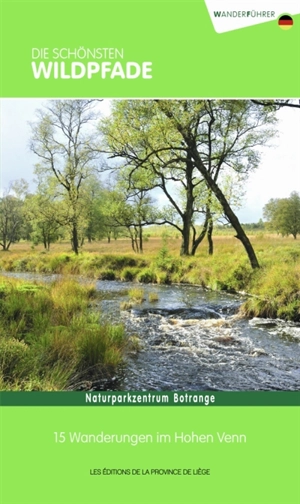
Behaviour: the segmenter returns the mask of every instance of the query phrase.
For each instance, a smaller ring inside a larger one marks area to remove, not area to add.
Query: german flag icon
[[[279,27],[284,30],[288,30],[292,28],[293,24],[293,20],[291,16],[287,15],[284,15],[279,18],[278,23]]]

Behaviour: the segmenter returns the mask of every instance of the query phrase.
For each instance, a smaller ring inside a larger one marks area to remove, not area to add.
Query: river
[[[127,334],[139,343],[127,353],[125,363],[109,384],[95,383],[95,389],[125,390],[300,390],[300,324],[280,320],[254,318],[248,321],[238,316],[238,308],[244,300],[243,296],[207,291],[198,286],[184,285],[138,285],[144,290],[145,300],[142,304],[137,304],[127,311],[120,309],[120,303],[128,300],[128,290],[133,284],[114,281],[98,281],[95,286],[102,294],[98,307],[102,318],[114,322],[121,322],[125,325]],[[3,273],[10,276],[33,280],[53,280],[56,276],[45,276],[21,273]],[[156,293],[159,298],[156,302],[149,302],[149,293]]]
[[[122,320],[129,335],[139,335],[141,350],[129,354],[122,374],[117,381],[116,388],[125,390],[300,390],[300,324],[288,323],[281,320],[259,319],[246,320],[239,317],[236,312],[243,301],[242,296],[207,291],[198,286],[184,285],[172,285],[168,286],[152,285],[143,285],[146,301],[128,311],[120,311],[120,301],[128,300],[126,283],[110,282],[98,281],[97,288],[103,292],[109,292],[110,298],[102,302],[102,312],[113,320]],[[155,292],[158,296],[158,301],[154,303],[147,301],[150,292]]]

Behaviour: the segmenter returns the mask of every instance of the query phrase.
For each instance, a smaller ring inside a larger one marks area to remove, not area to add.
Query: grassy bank
[[[130,244],[128,240],[119,240],[110,244],[103,242],[91,244],[89,251],[83,252],[76,256],[70,252],[61,252],[67,248],[66,244],[55,245],[50,253],[45,253],[40,249],[35,250],[25,249],[25,244],[21,244],[13,252],[0,254],[0,268],[7,271],[72,274],[84,275],[94,279],[133,281],[143,283],[152,283],[167,284],[172,282],[198,284],[213,290],[233,291],[244,291],[253,295],[242,307],[242,312],[245,316],[278,317],[296,321],[300,321],[300,243],[290,238],[281,238],[274,236],[258,235],[251,237],[261,266],[259,270],[252,270],[241,244],[235,238],[228,236],[215,236],[215,252],[212,257],[207,255],[206,244],[201,245],[195,257],[179,258],[179,240],[170,238],[167,242],[160,238],[151,238],[145,245],[145,254],[137,255],[130,252]]]
[[[48,286],[1,278],[0,283],[0,390],[46,390],[77,389],[85,386],[96,377],[105,379],[109,378],[121,362],[125,343],[123,326],[100,325],[99,314],[92,310],[92,306],[96,293],[94,286],[83,286],[72,280],[59,281]]]

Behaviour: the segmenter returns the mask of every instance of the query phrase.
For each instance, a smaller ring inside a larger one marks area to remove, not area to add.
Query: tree
[[[30,222],[31,226],[31,238],[35,244],[42,242],[45,249],[50,250],[50,245],[56,241],[61,235],[65,221],[65,217],[63,212],[64,206],[57,193],[57,183],[55,177],[49,177],[45,180],[39,180],[36,194],[31,194],[26,197],[24,204],[24,212],[27,222]]]
[[[36,167],[36,173],[45,176],[54,175],[58,184],[65,192],[69,204],[68,215],[68,223],[71,229],[73,251],[78,255],[79,243],[78,231],[79,227],[81,200],[81,192],[83,181],[87,179],[95,169],[94,161],[99,157],[99,151],[93,149],[94,136],[91,129],[92,124],[96,117],[94,110],[95,100],[53,100],[45,109],[37,111],[38,121],[32,124],[31,150],[39,157],[40,162]]]
[[[124,183],[132,187],[140,188],[144,191],[150,191],[155,188],[159,188],[164,194],[168,202],[153,223],[161,225],[166,224],[173,226],[182,235],[181,255],[195,254],[197,248],[205,236],[209,228],[212,232],[212,213],[210,209],[214,199],[204,182],[198,175],[197,171],[187,153],[181,146],[180,135],[166,124],[166,119],[157,106],[155,102],[126,101],[122,102],[118,101],[113,105],[111,117],[102,121],[100,128],[106,139],[106,149],[113,158],[121,158],[128,168]],[[197,237],[195,224],[198,218],[204,214],[205,218],[202,231]],[[124,171],[124,166],[120,165],[120,169]],[[177,142],[179,149],[175,148]],[[143,160],[146,155],[147,161]]]
[[[144,188],[144,184],[142,180],[133,180],[137,177],[130,177],[128,173],[128,169],[124,168],[118,171],[115,182],[107,192],[107,202],[105,215],[113,229],[125,228],[131,240],[132,248],[135,252],[143,253],[143,228],[148,225],[152,224],[156,221],[157,211],[154,207],[153,201],[148,191]]]
[[[251,101],[256,104],[259,105],[266,107],[272,108],[274,110],[279,110],[282,108],[287,108],[285,107],[292,108],[300,108],[300,100],[287,99],[265,100],[252,99]]]
[[[0,200],[0,244],[4,251],[8,251],[12,243],[20,239],[21,228],[23,223],[23,209],[24,199],[28,189],[28,183],[23,179],[12,182],[4,193],[3,197]]]
[[[132,211],[132,223],[131,228],[134,232],[135,240],[134,240],[136,252],[143,253],[143,227],[156,223],[159,213],[154,206],[154,201],[151,196],[150,192],[154,185],[153,178],[149,172],[142,172],[132,171],[130,167],[123,167],[117,171],[116,180],[116,189],[122,194],[126,202],[130,207]]]
[[[100,239],[107,235],[106,230],[106,209],[107,203],[106,190],[97,176],[93,174],[83,183],[81,197],[82,195],[82,207],[81,211],[83,218],[83,235],[88,239],[88,243],[94,240]]]
[[[253,268],[259,267],[255,252],[238,219],[233,210],[233,206],[225,192],[226,180],[236,177],[239,184],[245,181],[249,173],[259,165],[260,155],[258,148],[266,144],[274,133],[273,125],[276,121],[274,110],[254,104],[250,101],[234,100],[156,100],[154,101],[135,101],[119,102],[114,106],[112,118],[102,123],[101,130],[107,138],[107,147],[112,156],[125,158],[132,171],[150,170],[156,177],[156,186],[161,188],[164,192],[180,220],[180,225],[165,218],[164,222],[175,226],[182,234],[181,254],[188,255],[192,233],[192,253],[194,253],[212,219],[211,203],[214,197],[222,207],[223,213],[235,229],[237,238],[242,242]],[[194,224],[198,213],[203,212],[203,204],[199,205],[200,195],[205,195],[205,216],[204,228],[197,238]],[[182,205],[174,195],[174,185],[183,187],[185,199]]]
[[[275,117],[273,112],[246,101],[218,100],[207,100],[202,103],[184,102],[179,108],[170,101],[158,101],[159,106],[180,134],[190,156],[209,188],[221,204],[225,215],[236,231],[236,236],[242,243],[248,255],[252,268],[258,268],[259,264],[253,248],[238,219],[228,201],[218,181],[220,175],[228,168],[245,175],[258,166],[259,160],[258,146],[264,145],[273,133],[269,126],[275,123]]]
[[[115,194],[112,187],[103,190],[101,201],[101,210],[103,217],[103,227],[104,237],[105,235],[109,244],[112,238],[116,239],[123,231],[123,223],[119,224],[115,217],[116,209],[114,206],[116,199]]]
[[[291,234],[295,240],[300,232],[300,195],[295,191],[291,193],[289,198],[277,199],[272,199],[264,206],[263,213],[264,217],[268,222],[270,228],[275,230],[283,236],[287,236]]]

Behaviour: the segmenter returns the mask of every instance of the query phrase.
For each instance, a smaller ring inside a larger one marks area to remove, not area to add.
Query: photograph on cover
[[[300,208],[299,100],[192,99],[188,100],[1,99],[1,132],[0,259],[1,276],[0,390],[298,390],[300,385],[299,364],[300,318]]]

